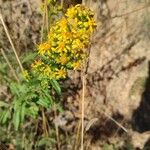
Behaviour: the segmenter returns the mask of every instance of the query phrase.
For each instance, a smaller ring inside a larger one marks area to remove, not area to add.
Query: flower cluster
[[[64,17],[63,17],[52,26],[49,32],[47,39],[47,41],[39,45],[38,44],[38,49],[39,59],[35,61],[32,65],[33,70],[43,76],[47,77],[51,79],[56,79],[65,78],[67,74],[67,70],[73,70],[80,69],[88,54],[86,49],[90,41],[90,37],[96,27],[96,24],[94,20],[94,16],[92,12],[87,8],[81,5],[76,5],[76,6],[69,8],[66,13]]]

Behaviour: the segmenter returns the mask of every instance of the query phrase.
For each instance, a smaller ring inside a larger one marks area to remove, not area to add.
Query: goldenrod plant
[[[67,75],[67,70],[72,70],[81,69],[84,61],[85,61],[88,56],[87,48],[90,42],[90,38],[96,26],[96,24],[93,17],[94,16],[92,12],[87,8],[81,5],[76,5],[76,6],[69,8],[65,14],[66,15],[59,20],[51,27],[47,37],[47,40],[39,45],[38,46],[38,52],[39,56],[37,60],[32,64],[32,68],[34,72],[38,74],[39,77],[45,77],[50,79],[54,79],[59,80],[57,79],[65,78]]]
[[[37,49],[36,54],[30,56],[24,61],[30,60],[34,60],[26,71],[23,67],[23,76],[19,76],[19,82],[12,81],[9,83],[10,91],[12,95],[12,99],[10,103],[0,101],[0,107],[1,111],[0,116],[0,122],[5,125],[10,125],[11,120],[16,130],[19,130],[24,124],[26,122],[33,119],[33,123],[37,119],[39,115],[43,114],[44,111],[49,110],[54,106],[58,106],[59,102],[58,100],[61,93],[61,89],[59,83],[60,80],[66,78],[68,70],[75,70],[82,69],[84,64],[88,57],[88,51],[87,49],[90,43],[90,39],[93,32],[96,27],[96,24],[94,20],[94,15],[92,11],[84,6],[78,4],[67,9],[66,13],[59,19],[51,25],[45,41],[38,45],[37,44]],[[44,126],[47,127],[47,125]]]

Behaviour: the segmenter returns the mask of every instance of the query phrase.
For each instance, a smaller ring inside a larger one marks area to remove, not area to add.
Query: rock
[[[136,148],[142,150],[143,150],[144,146],[150,137],[150,132],[146,132],[141,134],[137,132],[133,132],[131,138],[132,136],[131,141],[132,139],[131,143],[133,144],[134,148]]]

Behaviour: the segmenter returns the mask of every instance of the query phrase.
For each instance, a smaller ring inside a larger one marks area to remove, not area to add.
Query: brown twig
[[[3,19],[2,14],[0,14],[0,19],[6,34],[9,41],[12,47],[12,49],[15,55],[17,61],[19,65],[22,72],[24,71],[23,67],[21,63],[16,50],[11,38],[5,23]]]
[[[117,121],[106,113],[106,112],[103,111],[103,114],[111,120],[123,130],[127,133],[128,133],[128,130]]]
[[[142,7],[131,11],[123,14],[112,16],[111,19],[117,18],[120,17],[126,16],[139,11],[144,9],[150,7],[150,5],[147,5]]]
[[[43,127],[42,125],[44,133],[47,138],[48,136],[48,132],[46,122],[46,118],[45,113],[43,107],[42,110],[42,117],[43,125],[42,123]]]
[[[64,2],[64,0],[61,0],[61,8],[63,8]]]
[[[14,69],[7,57],[3,49],[2,48],[0,49],[3,56],[10,69],[12,73],[12,74],[18,83],[19,83],[19,78],[18,78]]]
[[[76,138],[75,139],[74,146],[74,150],[77,150],[78,147],[80,142],[80,135],[81,125],[81,121],[79,121],[77,128]]]
[[[57,147],[58,150],[61,150],[60,147],[59,132],[58,126],[55,122],[55,129],[56,133]],[[57,115],[56,112],[56,104],[54,107],[54,113],[55,119]]]
[[[49,25],[48,12],[47,0],[45,0],[45,18],[46,20],[45,21],[47,33],[48,33],[49,29]]]
[[[46,31],[48,34],[49,27],[48,14],[47,4],[47,0],[45,0],[44,3],[44,11],[42,17],[42,22],[41,35],[41,42],[42,42],[44,38],[44,33],[45,27],[46,25]]]

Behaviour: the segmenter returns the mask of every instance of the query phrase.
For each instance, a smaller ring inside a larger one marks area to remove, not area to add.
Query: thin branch
[[[14,69],[8,59],[4,51],[2,50],[4,49],[0,49],[3,56],[10,69],[12,73],[12,74],[16,80],[18,82],[19,82],[19,78],[18,78]]]
[[[112,120],[115,124],[119,126],[119,128],[120,128],[126,132],[127,134],[128,132],[128,130],[122,125],[120,123],[110,116],[105,112],[103,110],[103,113],[108,119]],[[85,130],[88,131],[93,124],[99,120],[98,118],[95,118],[91,120],[87,125]]]
[[[81,125],[81,121],[79,119],[79,123],[78,123],[76,136],[74,144],[74,150],[77,150],[78,147],[80,142],[80,135]]]
[[[140,8],[133,10],[124,14],[116,15],[110,18],[112,19],[120,17],[126,16],[139,11],[144,9],[150,7],[150,5],[145,5],[147,6],[144,6]]]
[[[64,2],[64,0],[61,0],[61,8],[63,8]]]
[[[48,7],[47,0],[45,0],[45,18],[46,20],[45,21],[47,33],[48,33],[49,29],[49,25],[48,12]]]
[[[85,5],[86,4],[86,0],[82,0],[82,5]]]
[[[45,26],[47,31],[45,32],[48,32],[48,14],[47,10],[48,12],[47,7],[47,0],[45,0],[43,3],[44,7],[43,5],[44,9],[42,15],[42,21],[41,34],[41,42],[42,42],[44,38],[44,34],[45,28]]]
[[[10,39],[10,35],[7,28],[5,23],[4,22],[2,15],[1,13],[0,15],[0,19],[6,34],[9,41],[12,47],[12,49],[15,55],[17,61],[19,65],[22,72],[24,71],[23,67],[21,63],[16,50],[13,43],[11,37]]]
[[[42,109],[42,122],[43,120],[42,126],[44,133],[45,137],[48,137],[49,133],[48,135],[48,132],[46,124],[46,118],[45,113],[43,107]]]
[[[115,123],[122,129],[127,133],[128,133],[128,130],[124,127],[118,122],[113,118],[110,116],[105,112],[103,112],[106,117],[107,117]]]

